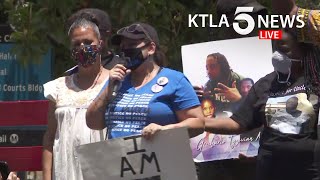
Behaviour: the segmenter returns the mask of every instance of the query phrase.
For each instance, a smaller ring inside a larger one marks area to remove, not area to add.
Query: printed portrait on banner
[[[267,74],[273,71],[271,60],[272,52],[271,41],[267,40],[261,40],[257,37],[244,38],[218,41],[216,41],[194,44],[182,46],[182,52],[183,72],[194,86],[203,91],[203,94],[199,96],[203,112],[205,116],[210,118],[221,117],[231,117],[234,112],[240,107],[256,81]],[[196,137],[191,139],[190,143],[192,150],[194,161],[199,162],[235,158],[241,153],[247,156],[256,156],[259,145],[260,130],[256,129],[241,135],[222,135],[206,132]]]

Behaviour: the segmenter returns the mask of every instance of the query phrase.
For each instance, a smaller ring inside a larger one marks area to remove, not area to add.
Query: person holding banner
[[[86,114],[88,126],[93,129],[102,129],[107,127],[108,131],[107,135],[109,139],[133,135],[141,133],[145,138],[149,139],[157,132],[161,130],[183,127],[188,127],[190,136],[193,137],[203,132],[204,123],[203,120],[203,115],[198,98],[187,78],[181,73],[164,67],[165,63],[165,57],[160,48],[160,42],[156,30],[149,24],[137,22],[125,27],[121,28],[112,39],[112,43],[119,46],[124,55],[128,59],[128,63],[124,65],[120,64],[116,65],[110,72],[110,82],[107,88],[91,104]],[[113,87],[119,83],[121,84],[119,89]]]
[[[290,15],[291,17],[296,16],[302,16],[302,19],[305,24],[305,26],[301,28],[292,28],[287,30],[291,32],[296,35],[298,42],[302,42],[312,44],[318,48],[310,46],[312,47],[308,54],[310,61],[309,65],[305,67],[307,73],[309,77],[309,83],[313,84],[312,89],[318,93],[320,90],[319,74],[319,70],[320,42],[320,10],[312,10],[299,7],[296,5],[295,0],[281,0],[283,1],[272,0],[272,8],[274,12],[284,15]],[[319,174],[320,172],[320,157],[316,157],[317,159]],[[317,142],[315,151],[318,152],[320,148],[319,142]],[[285,46],[281,46],[283,51],[288,51],[288,48]],[[316,136],[320,137],[320,130],[318,125],[318,135]]]
[[[58,78],[44,84],[44,96],[49,100],[48,123],[48,127],[43,139],[43,180],[57,179],[62,180],[79,180],[83,179],[79,161],[78,160],[74,148],[79,145],[103,140],[103,133],[98,131],[93,131],[86,126],[85,119],[85,113],[88,105],[98,94],[108,79],[109,71],[102,66],[101,61],[101,45],[99,29],[96,24],[85,19],[81,18],[76,20],[71,26],[68,33],[72,50],[71,54],[73,59],[78,65],[78,72],[71,75]]]
[[[319,97],[320,93],[310,79],[309,69],[312,62],[319,61],[319,56],[311,56],[313,52],[318,51],[315,46],[298,42],[295,36],[289,32],[283,30],[283,40],[274,42],[276,50],[273,55],[272,61],[275,71],[260,79],[251,89],[247,97],[240,108],[230,117],[213,119],[211,118],[206,118],[205,123],[206,123],[205,130],[213,133],[226,134],[238,134],[264,125],[260,140],[260,145],[257,160],[257,169],[256,174],[258,180],[314,180],[319,179],[319,172],[317,168],[319,150],[315,149],[317,138],[317,127],[319,112]],[[298,104],[288,103],[305,116],[298,116],[297,113],[286,113],[285,116],[279,115],[278,111],[286,109],[286,101],[295,99]],[[281,126],[277,126],[276,121],[281,121]],[[283,119],[290,116],[290,122]],[[290,130],[293,124],[295,131]]]

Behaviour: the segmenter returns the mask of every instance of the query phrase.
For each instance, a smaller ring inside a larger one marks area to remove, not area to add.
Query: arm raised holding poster
[[[291,32],[283,31],[283,40],[275,42],[276,51],[273,53],[272,60],[274,71],[270,73],[256,82],[239,108],[230,118],[206,118],[206,131],[223,134],[230,134],[239,133],[259,127],[263,125],[263,130],[261,134],[260,143],[257,160],[257,180],[272,179],[306,179],[310,180],[319,177],[317,168],[313,165],[315,162],[314,153],[320,150],[314,147],[318,140],[315,128],[317,124],[318,112],[318,108],[313,106],[319,103],[318,99],[320,92],[317,83],[314,83],[309,76],[309,63],[317,60],[317,56],[308,57],[309,54],[315,51],[317,47],[303,43],[299,43]],[[287,46],[288,51],[282,52],[279,47]],[[291,171],[294,167],[298,171]],[[280,167],[286,167],[285,169]]]
[[[114,45],[118,45],[128,61],[126,65],[116,65],[110,72],[110,82],[108,86],[94,102],[90,106],[86,114],[87,120],[87,125],[91,128],[97,129],[108,128],[108,139],[141,134],[149,140],[157,131],[182,127],[187,127],[189,131],[189,135],[192,137],[202,133],[204,125],[202,112],[199,101],[188,79],[181,73],[165,67],[165,57],[160,48],[158,35],[155,29],[150,25],[143,23],[134,23],[129,26],[121,28],[111,40]],[[116,96],[114,97],[112,102],[107,104],[109,91],[113,89],[114,83],[120,81],[121,85]]]
[[[255,37],[250,38],[242,38],[229,40],[215,41],[182,46],[183,69],[185,74],[191,81],[194,85],[200,85],[200,87],[196,87],[197,94],[203,95],[199,97],[203,105],[203,110],[206,117],[206,129],[204,133],[190,140],[194,161],[199,163],[199,179],[226,179],[230,178],[239,179],[254,179],[255,162],[249,163],[238,160],[240,152],[248,156],[255,156],[254,152],[258,149],[256,141],[252,142],[251,138],[247,138],[244,146],[240,134],[246,129],[230,119],[233,113],[240,107],[253,83],[244,81],[247,78],[251,78],[255,81],[264,76],[273,69],[270,62],[272,51],[270,42],[262,41]],[[258,51],[249,51],[253,49]]]

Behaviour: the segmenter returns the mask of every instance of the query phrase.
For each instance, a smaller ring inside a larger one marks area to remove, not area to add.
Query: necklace
[[[95,79],[93,83],[88,89],[93,89],[96,85],[102,73],[103,68],[101,67],[100,66],[100,70]],[[76,74],[76,80],[78,88],[79,86],[79,82],[80,76],[79,78],[79,73]]]
[[[94,82],[90,89],[93,89],[96,85],[98,81],[101,74],[102,74],[102,69],[104,68],[100,67],[100,70],[97,76],[96,77]]]

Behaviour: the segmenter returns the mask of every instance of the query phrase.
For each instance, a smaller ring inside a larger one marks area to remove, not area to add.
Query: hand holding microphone
[[[126,64],[127,64],[126,60],[122,54],[121,58],[123,61],[116,65],[111,69],[109,73],[109,77],[110,83],[114,84],[113,85],[112,92],[112,94],[111,94],[113,98],[116,97],[117,93],[119,90],[121,86],[121,82],[124,80],[125,76],[131,72],[131,70],[126,68]]]

